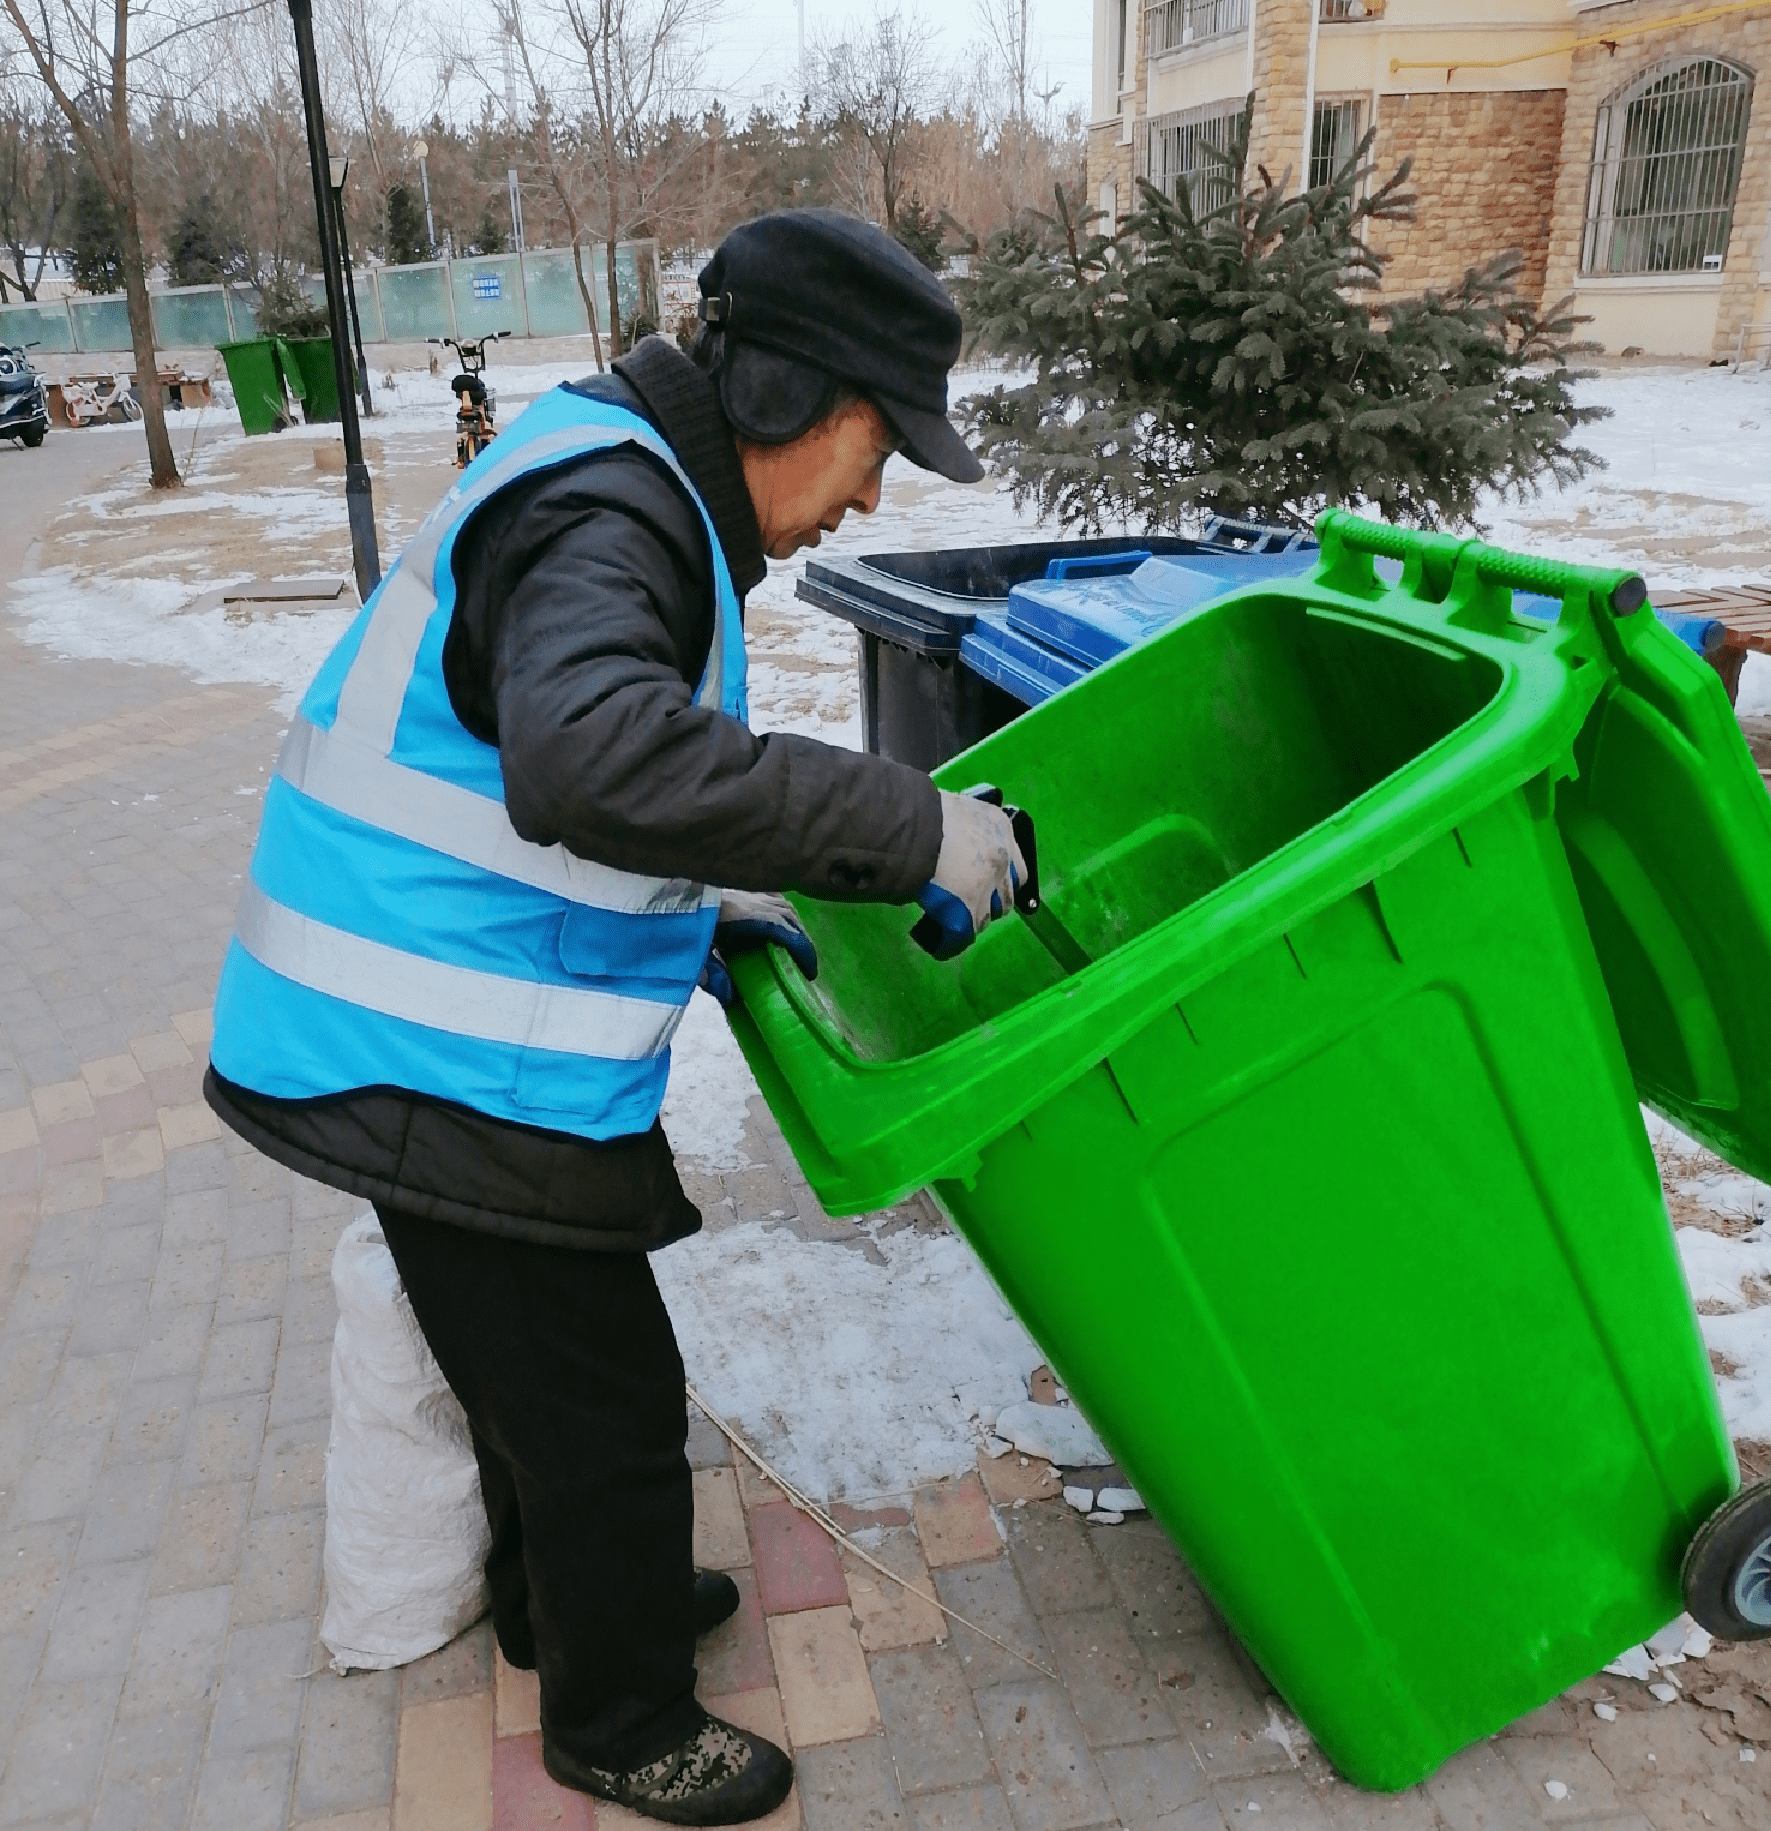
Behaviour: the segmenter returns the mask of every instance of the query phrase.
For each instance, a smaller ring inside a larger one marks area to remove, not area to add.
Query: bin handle
[[[1585,589],[1619,618],[1633,615],[1649,600],[1643,577],[1625,569],[1597,568],[1506,551],[1471,540],[1456,553],[1459,560],[1472,564],[1483,583],[1565,600],[1571,591]],[[1359,518],[1346,511],[1330,510],[1318,520],[1318,536],[1326,549],[1335,540],[1344,548],[1404,561],[1447,539]]]

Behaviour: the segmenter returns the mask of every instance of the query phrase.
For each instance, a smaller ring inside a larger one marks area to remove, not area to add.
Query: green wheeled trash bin
[[[338,392],[332,338],[326,335],[318,337],[288,338],[281,340],[280,349],[288,352],[298,372],[302,386],[299,390],[306,422],[337,421],[340,417]]]
[[[222,354],[245,434],[254,435],[276,431],[291,423],[283,375],[278,356],[278,342],[274,337],[260,336],[217,345],[218,352]]]
[[[1044,918],[995,922],[959,960],[938,964],[909,941],[915,910],[798,902],[822,966],[810,984],[779,950],[735,959],[734,1030],[813,1188],[833,1212],[863,1212],[930,1184],[1246,1646],[1349,1780],[1400,1789],[1664,1626],[1683,1606],[1738,1639],[1771,1632],[1771,1487],[1735,1497],[1739,1479],[1640,1113],[1638,1095],[1760,1177],[1771,1171],[1771,806],[1714,673],[1654,620],[1640,581],[1329,516],[1317,571],[1211,602],[937,771],[949,789],[990,782],[1035,820]],[[1512,589],[1561,598],[1558,622],[1514,614]],[[1072,970],[1039,937],[1055,919],[1087,961]],[[1399,584],[1379,580],[1374,553],[1404,562]]]

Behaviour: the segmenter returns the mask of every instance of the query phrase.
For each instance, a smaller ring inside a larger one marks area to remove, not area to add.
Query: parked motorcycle
[[[457,400],[456,432],[458,468],[466,468],[496,436],[495,420],[496,394],[482,380],[488,343],[511,336],[509,331],[497,331],[479,339],[431,338],[426,341],[455,348],[462,368],[449,384]]]
[[[26,354],[28,346],[0,345],[0,438],[16,439],[29,448],[41,446],[50,424],[46,387]]]

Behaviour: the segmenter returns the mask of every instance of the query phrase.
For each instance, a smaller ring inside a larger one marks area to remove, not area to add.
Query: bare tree
[[[521,7],[513,2],[500,10],[499,25],[513,61],[512,81],[505,94],[506,109],[516,109],[516,71],[520,70],[530,109],[529,138],[535,165],[557,199],[566,222],[578,288],[587,315],[598,373],[604,370],[603,344],[598,328],[598,313],[583,258],[584,164],[569,132],[563,134],[556,129],[554,93],[545,77],[545,51],[532,43],[530,27]]]
[[[218,11],[181,11],[181,0],[112,0],[109,9],[75,0],[39,0],[29,15],[22,0],[0,0],[37,74],[66,119],[80,150],[86,155],[116,214],[137,388],[143,411],[153,487],[176,487],[181,483],[165,421],[147,279],[147,256],[136,186],[131,116],[139,76],[171,60],[195,31],[265,3],[253,0]]]
[[[0,245],[11,263],[11,274],[0,269],[0,303],[6,300],[11,287],[26,301],[34,300],[54,247],[56,222],[73,194],[74,172],[65,130],[57,114],[23,84],[11,82],[0,100]]]
[[[599,160],[605,232],[605,261],[612,352],[623,348],[616,245],[628,234],[654,227],[655,211],[683,163],[699,151],[691,137],[667,133],[674,116],[692,102],[718,0],[557,0],[561,15],[578,49],[590,131]]]
[[[907,192],[923,118],[936,97],[938,84],[929,31],[913,16],[908,20],[896,10],[878,12],[869,28],[820,47],[820,86],[825,104],[864,144],[876,170],[880,201],[887,229],[895,228],[899,204]]]
[[[977,0],[977,12],[987,47],[1003,89],[1009,119],[1024,130],[1028,121],[1028,104],[1033,80],[1034,44],[1031,27],[1031,0]]]

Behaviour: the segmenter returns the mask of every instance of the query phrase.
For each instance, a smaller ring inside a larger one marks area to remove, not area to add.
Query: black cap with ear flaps
[[[727,339],[719,377],[722,394],[742,430],[745,400],[761,398],[788,383],[791,365],[815,370],[861,389],[892,425],[914,463],[959,482],[977,481],[983,468],[947,419],[947,375],[961,348],[961,318],[941,282],[901,245],[875,225],[830,209],[775,212],[742,225],[728,233],[699,275],[701,319]]]

